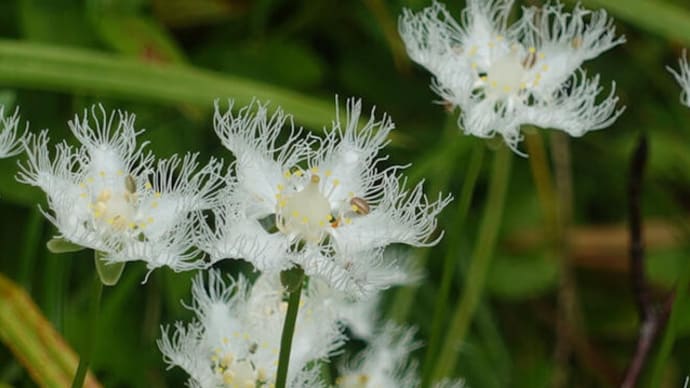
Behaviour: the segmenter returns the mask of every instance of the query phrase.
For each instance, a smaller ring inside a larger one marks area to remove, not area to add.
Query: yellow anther
[[[295,171],[294,175],[298,176],[296,177],[301,177],[303,175],[303,171],[302,170],[298,170],[296,171]]]
[[[130,222],[128,225],[129,228],[131,229],[135,229],[137,226],[137,224],[133,222]]]
[[[81,193],[80,196],[81,198],[85,198],[87,197],[87,193]]]
[[[358,210],[358,207],[354,205],[351,205],[351,210],[355,212],[359,211]]]
[[[225,336],[222,340],[223,344],[227,345],[229,343],[229,339],[226,337]]]
[[[319,221],[318,225],[321,227],[325,227],[325,221]]]
[[[292,217],[296,218],[299,217],[299,212],[295,210],[296,211],[294,211],[291,213]]]
[[[116,174],[119,176],[125,175],[123,174],[125,173],[121,170],[117,170]]]
[[[151,204],[152,209],[153,208],[157,208],[158,207],[158,203],[157,201],[153,201]]]
[[[338,186],[340,184],[340,180],[336,179],[334,179],[333,182],[333,186]]]
[[[288,169],[288,171],[285,171],[284,174],[285,178],[289,178],[291,177],[291,173]]]
[[[538,56],[539,59],[543,59],[545,58],[545,54],[543,53],[539,53]]]
[[[487,80],[487,76],[481,76],[480,79],[481,81],[486,82]]]
[[[92,183],[94,182],[94,178],[92,177],[88,177],[86,181],[88,182],[86,183]]]
[[[318,167],[312,167],[310,170],[311,172],[315,174],[319,172],[319,171]]]
[[[498,35],[496,38],[497,41],[501,41],[505,38],[501,35]]]
[[[149,189],[148,190],[152,189],[152,184],[150,182],[146,182],[144,185],[145,189]]]
[[[309,221],[308,217],[304,216],[303,218],[302,216],[302,222],[303,224],[307,224]]]
[[[278,202],[278,206],[281,208],[284,208],[286,206],[286,202],[285,200],[281,200]]]
[[[277,186],[277,190],[280,191],[281,191],[285,188],[284,187],[282,184],[278,184]]]
[[[328,215],[327,216],[327,221],[330,221],[334,219],[334,217],[330,214]]]
[[[504,92],[509,93],[511,90],[512,89],[508,86],[504,86],[503,89]]]
[[[152,217],[148,217],[147,219],[147,223],[150,224],[152,224],[154,222],[154,218]]]
[[[86,184],[83,182],[82,181],[79,185],[80,188],[86,188]]]
[[[156,198],[160,198],[161,196],[161,192],[155,192],[154,195]]]
[[[346,224],[350,224],[351,223],[351,219],[347,217],[344,217],[344,221]]]
[[[544,64],[542,67],[542,71],[548,71],[549,67],[548,65]]]
[[[531,55],[532,54],[536,53],[536,48],[534,47],[529,47],[528,51]]]
[[[478,65],[478,64],[474,62],[472,63],[471,64],[471,68],[473,69],[477,69]]]
[[[101,177],[105,177],[106,173],[104,171],[100,171],[99,174]]]
[[[332,171],[330,170],[326,170],[325,172],[325,176],[328,177],[330,177],[332,175]]]

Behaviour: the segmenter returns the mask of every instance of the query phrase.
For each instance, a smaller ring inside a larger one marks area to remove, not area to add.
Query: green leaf
[[[9,279],[0,274],[0,341],[10,349],[16,358],[27,370],[32,379],[40,386],[49,387],[64,387],[69,385],[78,362],[76,355],[60,335],[51,325],[25,291]],[[101,386],[89,372],[84,386],[93,388]]]
[[[45,243],[49,251],[56,254],[68,253],[77,252],[85,249],[85,247],[78,245],[66,240],[59,238],[54,238]]]
[[[286,111],[294,115],[297,122],[311,128],[320,128],[332,121],[335,114],[335,104],[306,96],[302,94],[259,82],[203,70],[180,64],[158,64],[144,63],[138,60],[100,53],[96,51],[0,40],[0,83],[7,86],[44,90],[97,95],[101,97],[117,97],[177,104],[187,103],[210,108],[215,99],[233,98],[238,105],[246,105],[256,97],[264,101],[271,101],[273,107],[280,106]]]

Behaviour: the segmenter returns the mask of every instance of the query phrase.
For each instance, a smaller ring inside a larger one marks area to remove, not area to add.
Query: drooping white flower
[[[680,68],[678,71],[670,67],[666,67],[672,74],[680,85],[682,90],[680,99],[683,105],[690,107],[690,66],[688,63],[686,56],[685,50],[679,62]]]
[[[0,105],[0,158],[6,158],[18,155],[23,149],[21,143],[26,134],[26,131],[20,134],[18,129],[19,123],[19,111],[17,108],[11,116],[5,116],[4,106]]]
[[[324,138],[310,137],[304,140],[301,132],[295,128],[291,118],[279,109],[269,116],[267,105],[255,102],[233,114],[231,105],[225,113],[216,108],[215,129],[222,142],[236,157],[235,169],[237,179],[229,183],[229,192],[223,206],[215,211],[215,228],[207,227],[200,232],[199,246],[210,254],[212,261],[228,258],[243,258],[262,271],[281,271],[296,264],[304,268],[306,274],[320,277],[336,288],[358,295],[367,294],[400,282],[404,272],[399,261],[384,255],[385,246],[395,243],[423,246],[434,245],[441,237],[431,238],[436,226],[436,216],[449,201],[449,197],[431,201],[424,195],[421,183],[408,191],[404,179],[397,175],[400,165],[378,170],[376,164],[387,157],[378,155],[394,125],[386,115],[379,122],[372,116],[360,130],[361,103],[351,99],[347,105],[347,118],[344,124],[337,118]],[[281,128],[288,126],[286,141],[279,145]]]
[[[189,324],[179,322],[173,327],[163,327],[163,337],[157,343],[170,367],[177,366],[185,370],[190,376],[190,385],[201,387],[241,387],[270,386],[274,383],[280,348],[281,335],[287,306],[283,299],[283,290],[278,275],[261,275],[251,287],[243,276],[225,283],[218,271],[209,271],[207,285],[201,273],[194,281],[192,289],[193,297],[192,307],[197,319]],[[319,368],[313,368],[310,362],[325,359],[342,345],[343,338],[336,323],[334,312],[323,300],[316,289],[307,286],[303,293],[295,328],[288,372],[288,386],[295,387],[322,386],[319,382]]]
[[[589,78],[580,67],[582,63],[623,42],[623,37],[616,37],[613,23],[604,10],[591,12],[578,5],[570,14],[558,2],[539,7],[523,8],[522,18],[509,27],[507,21],[513,0],[468,0],[460,23],[456,22],[443,5],[434,1],[433,5],[417,13],[405,10],[399,21],[399,30],[411,58],[433,73],[433,88],[446,104],[459,107],[462,111],[457,123],[466,133],[485,138],[500,134],[508,145],[517,152],[517,145],[521,140],[520,127],[525,124],[562,130],[573,136],[580,136],[588,131],[607,127],[622,113],[622,109],[616,109],[615,83],[609,95],[599,98],[601,88],[598,77]]]
[[[194,229],[193,212],[214,206],[211,195],[221,181],[219,174],[221,164],[213,160],[200,170],[196,155],[176,156],[154,163],[154,155],[144,150],[146,143],[137,144],[137,137],[141,132],[134,128],[134,115],[119,111],[108,114],[101,105],[91,108],[91,122],[88,111],[69,122],[69,127],[82,146],[75,148],[64,142],[57,145],[55,154],[51,157],[48,145],[49,139],[47,130],[26,139],[25,144],[28,160],[21,168],[18,178],[21,182],[40,187],[47,195],[50,212],[44,211],[45,216],[59,229],[60,237],[77,245],[102,252],[104,260],[114,262],[144,260],[150,269],[165,265],[175,270],[185,270],[200,266],[194,260],[196,253],[192,247]]]
[[[353,359],[339,366],[339,376],[336,380],[336,388],[387,388],[408,387],[413,388],[421,386],[418,374],[418,363],[410,358],[412,351],[422,345],[414,339],[415,330],[411,328],[405,328],[389,323],[383,326],[375,335],[371,337],[367,348]],[[462,380],[451,380],[447,379],[433,385],[434,388],[461,388],[465,385]]]

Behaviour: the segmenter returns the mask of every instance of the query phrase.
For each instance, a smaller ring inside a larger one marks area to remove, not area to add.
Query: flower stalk
[[[302,288],[304,281],[304,272],[299,266],[288,270],[281,272],[281,282],[285,288],[288,295],[288,305],[282,332],[279,360],[278,365],[276,379],[276,388],[283,388],[286,386],[290,355],[300,301]]]
[[[96,333],[103,287],[103,283],[100,276],[94,279],[93,290],[91,296],[91,301],[88,319],[86,337],[86,341],[81,349],[79,363],[72,384],[72,388],[79,388],[83,387],[85,378],[92,358],[93,351],[97,337]],[[99,261],[99,255],[95,251],[95,260]]]

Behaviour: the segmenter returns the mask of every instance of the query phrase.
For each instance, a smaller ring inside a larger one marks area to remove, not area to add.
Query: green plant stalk
[[[281,343],[278,366],[276,376],[275,388],[285,388],[287,383],[287,375],[292,343],[300,302],[302,288],[304,281],[304,274],[302,269],[292,269],[281,273],[281,278],[288,294],[288,303],[286,315],[281,336]],[[287,282],[285,279],[289,276],[282,276],[291,271],[296,271],[296,273],[290,274],[290,278]]]
[[[91,297],[91,304],[90,306],[88,327],[86,335],[86,340],[81,351],[79,363],[72,384],[72,388],[81,388],[84,384],[85,377],[87,373],[95,345],[97,328],[103,285],[103,284],[99,276],[95,276],[93,290]]]
[[[496,152],[490,180],[488,197],[474,252],[467,274],[466,281],[461,298],[453,314],[449,329],[446,334],[446,339],[436,363],[432,377],[432,381],[438,381],[450,375],[457,362],[460,347],[465,338],[474,315],[482,293],[498,235],[504,207],[511,167],[512,153],[507,147],[501,146]]]
[[[453,115],[448,115],[443,132],[443,139],[440,146],[413,167],[408,174],[410,181],[414,182],[421,179],[430,172],[434,173],[428,181],[430,185],[429,193],[439,193],[446,190],[451,174],[453,170],[442,166],[454,165],[458,155],[458,149],[461,142],[457,132],[457,124]],[[405,323],[412,307],[417,293],[417,284],[398,288],[395,293],[389,312],[390,319],[401,324]],[[414,258],[414,266],[420,269],[425,267],[432,248],[422,248]]]
[[[294,115],[296,121],[312,129],[320,129],[326,124],[331,122],[335,113],[335,103],[311,97],[291,90],[244,78],[205,70],[182,64],[168,63],[162,64],[150,63],[134,58],[114,55],[91,50],[54,46],[0,39],[0,84],[6,86],[92,95],[179,104],[191,104],[211,109],[214,100],[232,97],[237,105],[247,105],[256,98],[265,101],[271,101],[273,108],[280,106],[287,112]],[[403,137],[394,133],[390,139],[398,143]],[[345,110],[341,108],[341,119],[345,118]]]
[[[444,259],[441,284],[438,292],[434,314],[432,320],[431,336],[424,359],[422,386],[428,386],[431,375],[432,367],[435,363],[434,359],[443,333],[443,323],[445,323],[448,298],[453,277],[456,272],[457,254],[460,238],[451,238]],[[483,160],[485,144],[477,142],[474,146],[463,184],[460,198],[457,204],[457,213],[448,234],[459,235],[464,228],[464,223],[472,198]]]

